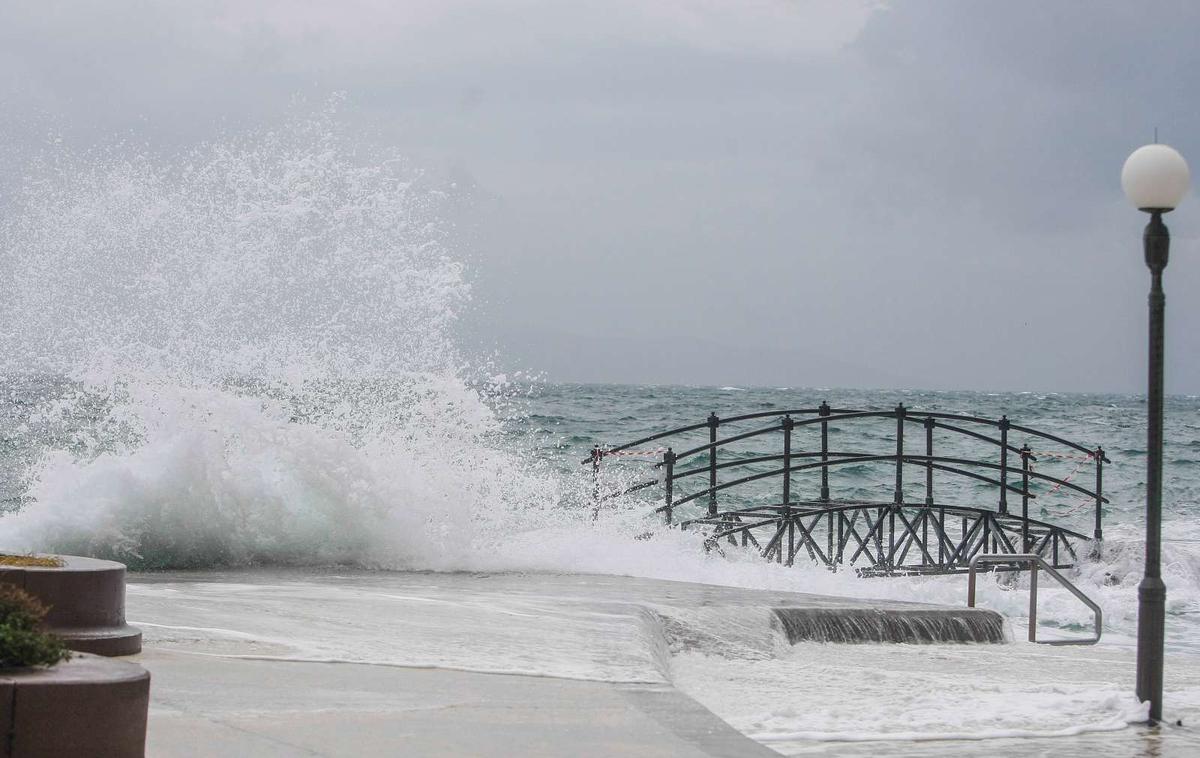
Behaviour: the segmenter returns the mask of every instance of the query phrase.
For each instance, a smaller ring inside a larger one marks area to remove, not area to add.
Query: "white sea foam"
[[[336,119],[327,114],[280,129],[208,145],[176,158],[54,152],[33,163],[18,208],[0,228],[12,277],[6,282],[4,370],[71,379],[30,421],[46,433],[21,514],[0,519],[0,536],[8,546],[113,556],[141,566],[206,566],[267,562],[457,568],[535,510],[557,503],[557,483],[494,442],[500,420],[470,379],[452,338],[452,325],[470,297],[461,262],[450,252],[438,211],[450,198],[389,152],[371,157],[338,136]]]
[[[772,593],[736,592],[706,586],[580,575],[357,572],[347,576],[274,569],[142,578],[129,586],[130,621],[155,620],[143,630],[155,649],[186,654],[268,660],[436,668],[623,683],[672,683],[745,732],[789,755],[829,743],[1053,739],[1120,730],[1145,718],[1145,708],[1132,695],[1133,654],[1122,648],[1051,648],[1019,642],[1005,645],[834,645],[806,642],[791,646],[771,622]],[[1168,716],[1190,724],[1200,713],[1200,658],[1174,657],[1167,683]],[[924,750],[910,746],[900,754],[923,755]],[[1194,740],[1190,732],[1169,739]]]

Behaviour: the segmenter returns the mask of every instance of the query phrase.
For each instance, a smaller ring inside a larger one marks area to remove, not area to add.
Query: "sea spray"
[[[62,148],[32,161],[21,193],[3,221],[6,369],[63,373],[103,384],[143,373],[208,384],[216,377],[235,377],[261,386],[284,380],[296,388],[344,377],[394,376],[398,372],[451,372],[461,362],[448,330],[470,296],[462,263],[451,254],[439,213],[450,189],[430,186],[399,157],[386,152],[369,161],[339,134],[333,113],[294,121],[284,128],[213,143],[169,159],[114,149],[77,154]]]
[[[58,148],[32,162],[22,193],[0,228],[5,268],[3,372],[39,389],[34,406],[16,410],[20,452],[29,468],[6,483],[23,512],[0,520],[0,537],[8,548],[57,550],[118,558],[136,567],[201,567],[255,563],[350,563],[396,567],[457,568],[522,524],[524,513],[558,501],[557,482],[495,442],[500,424],[492,406],[470,382],[452,336],[453,323],[469,301],[469,286],[439,213],[453,188],[431,186],[399,156],[386,151],[370,157],[340,134],[335,114],[329,112],[267,131],[209,144],[170,159],[116,150],[77,154]]]

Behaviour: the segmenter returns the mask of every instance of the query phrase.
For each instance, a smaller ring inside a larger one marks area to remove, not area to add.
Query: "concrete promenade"
[[[767,756],[778,754],[746,737],[670,684],[668,646],[719,644],[770,644],[775,607],[888,611],[928,615],[936,606],[871,602],[620,577],[565,575],[492,575],[280,570],[131,575],[128,596],[128,620],[144,631],[144,652],[131,658],[152,672],[148,755],[168,758],[179,756]]]
[[[880,606],[929,614],[931,607],[902,603],[880,603],[634,578],[539,574],[465,574],[282,570],[130,574],[127,617],[144,631],[144,654],[130,657],[152,672],[149,756],[532,756],[772,756],[776,753],[741,734],[670,684],[665,616],[683,619],[688,630],[719,632],[720,643],[771,644],[774,607],[864,610]]]
[[[696,702],[667,685],[621,684],[372,665],[210,658],[150,649],[136,659],[153,673],[148,755],[165,758],[192,756],[341,756],[363,758],[370,756],[591,757],[628,755],[644,757],[773,756],[778,754],[741,735]]]

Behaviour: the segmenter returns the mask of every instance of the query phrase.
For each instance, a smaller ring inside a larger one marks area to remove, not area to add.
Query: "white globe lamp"
[[[1121,174],[1121,185],[1129,200],[1136,208],[1148,212],[1167,212],[1176,208],[1190,187],[1190,172],[1187,162],[1180,153],[1170,146],[1162,144],[1150,144],[1137,149],[1125,161]]]

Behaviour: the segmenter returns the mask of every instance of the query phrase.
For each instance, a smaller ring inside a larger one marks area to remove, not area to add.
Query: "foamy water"
[[[1146,717],[1126,683],[1133,677],[1133,654],[1119,647],[1053,648],[1018,642],[1000,645],[789,645],[769,609],[793,603],[821,602],[787,594],[641,579],[573,574],[476,574],[243,570],[135,577],[129,588],[129,614],[154,648],[197,656],[438,668],[619,683],[672,683],[749,735],[786,754],[879,750],[879,741],[900,755],[922,755],[958,744],[950,753],[994,754],[988,744],[1005,744],[1004,753],[1020,754],[1107,734],[1109,751],[1136,753],[1141,735],[1132,725]],[[1200,669],[1194,656],[1172,660],[1166,684],[1169,717],[1191,724],[1200,717]],[[1200,744],[1200,732],[1175,726],[1165,737],[1166,755],[1187,755]]]
[[[5,451],[9,498],[30,504],[2,525],[12,547],[42,547],[109,556],[147,567],[344,562],[398,567],[451,568],[523,513],[525,505],[554,504],[558,483],[492,440],[502,434],[498,416],[469,378],[450,331],[470,299],[462,265],[450,252],[438,213],[450,190],[430,186],[398,156],[383,150],[370,157],[338,136],[335,119],[328,116],[196,149],[167,160],[147,156],[50,154],[31,165],[25,191],[0,228],[12,275],[5,296],[6,426],[16,430]]]
[[[594,442],[614,443],[720,412],[814,405],[823,398],[842,406],[917,406],[1010,417],[1105,447],[1115,462],[1106,472],[1106,542],[1099,558],[1081,563],[1070,575],[1105,611],[1105,641],[1085,652],[1016,646],[1008,653],[962,648],[934,654],[926,648],[782,646],[758,615],[688,616],[687,603],[672,605],[672,619],[732,643],[712,646],[703,634],[665,635],[654,620],[606,598],[538,592],[519,601],[465,585],[380,591],[361,573],[341,584],[290,588],[277,599],[287,609],[330,604],[370,615],[349,645],[333,646],[341,614],[273,625],[256,610],[275,587],[251,582],[135,586],[130,607],[148,609],[146,632],[165,644],[182,636],[221,655],[250,644],[261,654],[438,666],[620,681],[673,681],[744,731],[782,749],[860,739],[999,739],[1121,729],[1138,714],[1128,668],[1141,566],[1141,406],[1134,397],[587,386],[516,386],[460,353],[453,326],[470,301],[468,278],[440,212],[456,190],[432,185],[393,151],[365,149],[340,134],[335,116],[326,115],[166,157],[100,150],[84,156],[54,149],[29,164],[25,189],[0,216],[0,246],[4,264],[0,364],[0,500],[0,543],[7,550],[50,550],[115,558],[136,567],[217,569],[266,565],[483,572],[595,573],[846,596],[963,604],[963,577],[865,579],[812,566],[779,567],[740,553],[705,554],[698,535],[663,529],[641,499],[621,500],[594,519],[579,461]],[[1174,397],[1168,410],[1166,577],[1172,666],[1185,674],[1167,701],[1190,717],[1197,702],[1192,677],[1200,633],[1200,401]],[[1085,634],[1091,617],[1084,606],[1044,582],[1039,618],[1046,635]],[[1023,627],[1028,597],[1022,587],[987,579],[980,600]],[[928,691],[958,684],[972,670],[973,706],[956,716],[938,709]],[[177,597],[233,609],[227,628],[176,612]],[[850,681],[862,698],[848,712],[833,683]],[[522,646],[537,634],[550,635],[554,656]],[[873,730],[853,726],[863,713],[876,713]],[[1042,660],[1059,673],[1042,681]],[[447,627],[467,635],[448,645]]]

